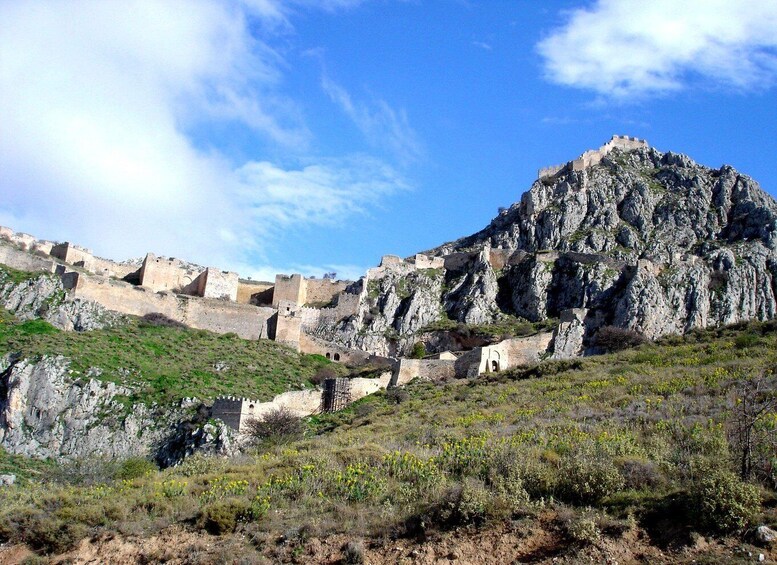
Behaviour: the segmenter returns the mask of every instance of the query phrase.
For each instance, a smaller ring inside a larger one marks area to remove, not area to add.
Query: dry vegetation
[[[114,531],[125,536],[161,535],[169,526],[204,535],[222,535],[248,553],[305,562],[312,538],[385,540],[409,539],[416,543],[458,527],[472,535],[506,527],[512,537],[542,530],[555,549],[547,555],[562,557],[581,551],[605,551],[610,542],[630,536],[670,552],[696,542],[701,534],[711,540],[726,535],[749,541],[753,525],[777,523],[777,415],[773,401],[777,380],[777,322],[692,333],[608,355],[569,361],[556,361],[475,380],[438,384],[412,382],[401,401],[389,394],[373,394],[338,414],[309,418],[305,438],[289,443],[266,442],[254,451],[236,459],[191,458],[177,468],[158,471],[127,463],[88,480],[64,469],[45,478],[32,472],[35,464],[3,456],[1,468],[29,468],[28,481],[0,492],[0,539],[27,544],[41,554],[66,551],[85,536]],[[355,543],[346,552],[355,560],[365,551]]]

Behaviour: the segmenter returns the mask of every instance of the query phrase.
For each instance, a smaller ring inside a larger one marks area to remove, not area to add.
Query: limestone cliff
[[[559,338],[560,353],[589,349],[598,327],[613,325],[636,330],[651,338],[697,328],[777,316],[777,204],[755,181],[727,166],[712,170],[676,153],[662,153],[646,146],[627,150],[613,149],[594,164],[581,170],[564,166],[537,180],[518,202],[505,209],[482,231],[426,252],[430,256],[445,258],[445,268],[436,272],[429,283],[419,284],[421,274],[385,273],[380,281],[367,281],[358,315],[316,330],[330,339],[382,354],[408,351],[423,325],[446,318],[469,324],[481,324],[509,314],[534,321],[556,318],[569,309],[576,309],[577,333],[584,327],[583,345],[571,347],[566,337]]]
[[[14,281],[5,271],[0,271],[0,305],[21,320],[40,318],[44,319],[56,327],[68,331],[85,331],[104,328],[119,323],[124,319],[122,315],[108,310],[96,302],[67,297],[60,277],[47,274],[41,274],[22,281]]]
[[[141,403],[126,404],[132,393],[131,389],[97,379],[100,369],[92,368],[86,377],[72,378],[68,360],[61,356],[45,356],[36,362],[7,355],[0,359],[0,446],[11,453],[43,458],[124,457],[135,455],[152,456],[165,465],[174,464],[196,449],[222,452],[231,449],[231,435],[226,428],[206,424],[197,426],[197,405],[192,403],[176,407],[147,406]]]

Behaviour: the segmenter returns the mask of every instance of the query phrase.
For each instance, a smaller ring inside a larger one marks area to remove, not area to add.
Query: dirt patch
[[[238,563],[242,565],[284,563],[337,565],[343,563],[345,545],[355,541],[363,550],[364,563],[372,565],[406,564],[421,565],[484,565],[518,563],[553,564],[594,563],[623,564],[638,563],[757,563],[759,553],[764,553],[765,563],[775,563],[775,551],[743,544],[737,540],[708,540],[695,535],[692,543],[680,549],[670,551],[653,544],[645,531],[636,526],[615,537],[605,537],[593,545],[577,545],[564,536],[553,512],[548,511],[539,516],[484,528],[467,527],[445,532],[431,533],[422,541],[403,539],[355,539],[342,535],[293,541],[269,535],[259,538],[239,533],[223,536],[212,536],[175,526],[149,537],[127,536],[105,533],[81,541],[73,551],[51,558],[54,564],[93,565],[168,563],[172,565],[201,565],[221,563]],[[33,555],[25,546],[0,546],[0,565],[16,565]]]

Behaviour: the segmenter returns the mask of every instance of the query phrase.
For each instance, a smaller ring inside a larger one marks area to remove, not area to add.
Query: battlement
[[[538,179],[554,176],[568,167],[575,171],[581,171],[597,164],[609,153],[616,148],[624,151],[650,147],[646,140],[630,136],[614,135],[610,140],[597,149],[587,150],[576,159],[568,162],[562,165],[556,165],[539,169],[538,174]]]

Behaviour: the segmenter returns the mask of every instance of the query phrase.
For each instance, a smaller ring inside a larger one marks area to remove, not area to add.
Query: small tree
[[[246,426],[246,432],[257,443],[283,444],[300,439],[304,434],[305,426],[301,418],[295,415],[289,408],[283,406],[266,413],[258,419],[252,419],[247,421]]]
[[[604,326],[597,331],[595,338],[595,345],[609,352],[613,352],[635,347],[647,341],[644,335],[635,330],[613,326]]]
[[[755,456],[759,454],[758,447],[764,448],[774,456],[775,438],[770,436],[770,431],[759,425],[777,408],[777,394],[774,389],[773,379],[769,379],[763,373],[752,379],[747,379],[739,382],[732,392],[729,404],[732,410],[729,420],[728,435],[732,450],[737,455],[741,480],[749,480],[752,474]]]

